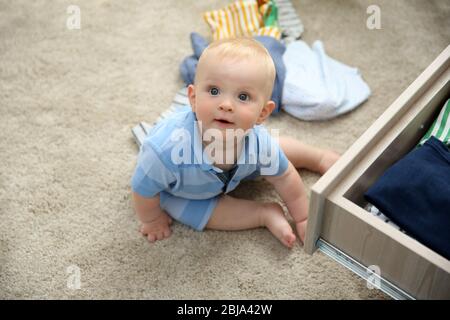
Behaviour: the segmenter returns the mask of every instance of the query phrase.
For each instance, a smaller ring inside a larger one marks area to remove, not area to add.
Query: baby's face
[[[217,59],[214,55],[214,53],[210,53],[206,58],[197,75],[195,87],[190,86],[189,93],[193,110],[196,114],[198,120],[202,122],[203,131],[212,128],[221,130],[232,129],[242,129],[245,131],[262,122],[261,116],[263,108],[267,103],[268,91],[267,77],[260,64],[250,60],[242,60],[225,58]],[[191,97],[194,93],[195,98]]]

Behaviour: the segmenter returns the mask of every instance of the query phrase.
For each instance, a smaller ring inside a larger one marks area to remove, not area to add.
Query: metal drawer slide
[[[363,265],[332,245],[328,243],[320,237],[317,243],[317,248],[325,254],[344,266],[365,280],[370,284],[395,299],[400,300],[415,300],[415,298],[385,279],[381,276],[374,272],[369,268]]]

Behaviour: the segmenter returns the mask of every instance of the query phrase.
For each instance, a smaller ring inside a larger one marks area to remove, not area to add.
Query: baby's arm
[[[296,225],[296,228],[302,242],[304,242],[306,231],[306,226],[308,214],[308,201],[304,185],[300,176],[294,166],[289,162],[288,168],[286,170],[281,176],[265,176],[266,180],[272,184],[288,208],[290,214],[294,220]]]
[[[159,195],[149,198],[143,197],[137,193],[133,191],[133,198],[135,210],[138,217],[142,224],[140,232],[146,236],[151,243],[157,240],[161,240],[170,236],[171,232],[169,225],[172,221],[165,211],[161,209]]]

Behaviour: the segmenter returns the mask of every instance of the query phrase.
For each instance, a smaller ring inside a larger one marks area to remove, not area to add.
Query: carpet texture
[[[81,10],[81,30],[66,29],[67,8],[73,1],[0,1],[0,298],[79,299],[147,298],[151,299],[194,298],[261,299],[386,299],[385,294],[368,289],[364,281],[319,252],[311,256],[305,254],[299,244],[292,250],[286,249],[265,229],[236,232],[207,231],[199,233],[175,222],[172,236],[167,240],[151,245],[138,233],[138,223],[133,211],[130,196],[130,181],[138,151],[129,130],[140,121],[152,122],[170,103],[175,93],[183,84],[178,72],[179,62],[191,52],[188,32],[195,31],[209,37],[210,31],[202,19],[202,12],[224,6],[231,1],[148,1],[140,0],[122,1],[76,0]],[[374,1],[347,1],[305,0],[293,2],[305,28],[303,39],[310,44],[317,39],[322,40],[329,55],[345,63],[359,68],[374,94],[357,110],[330,121],[318,122],[299,121],[283,113],[270,119],[268,126],[312,144],[344,152],[450,42],[450,3],[444,0],[426,1],[376,1],[381,10],[381,30],[368,30],[366,8]],[[260,181],[243,184],[234,192],[235,196],[266,201],[279,199],[268,184]],[[309,172],[300,171],[308,191],[320,176]],[[80,270],[81,288],[73,288],[74,270]]]

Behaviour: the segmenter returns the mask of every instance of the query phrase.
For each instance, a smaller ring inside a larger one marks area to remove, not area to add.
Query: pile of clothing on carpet
[[[352,110],[368,99],[371,93],[369,86],[363,79],[358,69],[344,64],[328,56],[321,41],[316,41],[310,46],[300,38],[304,28],[295,10],[288,0],[238,0],[221,9],[204,12],[203,16],[211,31],[211,38],[215,40],[241,36],[252,37],[264,45],[272,56],[276,69],[276,77],[272,97],[276,107],[273,113],[277,113],[282,109],[294,117],[304,120],[327,120]],[[190,37],[193,54],[187,57],[181,62],[180,69],[181,75],[186,85],[192,84],[194,80],[198,59],[209,43],[206,38],[195,32],[191,32]]]

